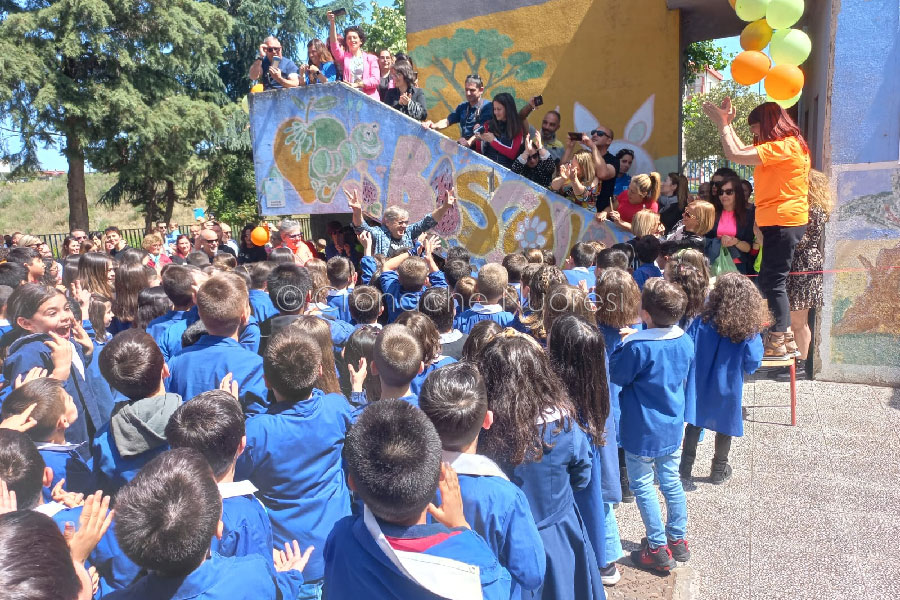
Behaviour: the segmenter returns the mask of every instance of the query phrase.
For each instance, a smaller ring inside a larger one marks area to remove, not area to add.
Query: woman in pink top
[[[376,100],[380,101],[378,87],[381,79],[378,58],[374,55],[364,52],[362,48],[366,38],[361,28],[355,26],[347,27],[344,32],[343,45],[338,41],[336,29],[334,12],[328,11],[327,16],[330,28],[329,46],[334,58],[342,67],[343,81],[365,93]]]
[[[726,176],[713,190],[717,195],[712,199],[716,210],[716,218],[713,228],[706,236],[711,240],[707,245],[706,254],[711,263],[717,259],[723,246],[727,249],[739,271],[744,274],[753,274],[753,263],[756,256],[751,254],[754,237],[755,207],[744,194],[744,188],[739,178],[735,176]]]

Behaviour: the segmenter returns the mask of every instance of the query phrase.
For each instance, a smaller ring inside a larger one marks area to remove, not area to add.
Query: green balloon
[[[752,22],[760,19],[765,18],[770,0],[737,0],[735,6],[735,11],[739,18],[745,21]]]
[[[794,97],[787,100],[777,100],[773,98],[767,94],[766,97],[767,102],[774,102],[778,104],[785,109],[787,109],[793,106],[798,102],[802,95],[802,91]]]
[[[795,29],[782,29],[773,34],[769,49],[772,58],[776,64],[785,64],[794,66],[798,66],[804,62],[809,56],[811,51],[812,43],[809,37],[805,32]]]
[[[802,17],[804,10],[804,4],[803,0],[771,0],[768,4],[765,15],[767,21],[772,28],[778,30],[792,27]]]

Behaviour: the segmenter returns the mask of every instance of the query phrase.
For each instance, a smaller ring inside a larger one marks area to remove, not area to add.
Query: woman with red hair
[[[756,107],[747,118],[754,137],[753,145],[744,145],[731,125],[737,113],[728,97],[719,106],[709,103],[704,104],[703,110],[718,128],[726,158],[736,163],[755,166],[754,180],[756,202],[755,221],[762,235],[763,253],[759,275],[759,285],[774,316],[774,321],[765,340],[765,357],[779,358],[799,354],[790,325],[790,313],[786,284],[795,249],[807,229],[810,160],[809,149],[797,126],[784,109],[775,102],[767,102]]]

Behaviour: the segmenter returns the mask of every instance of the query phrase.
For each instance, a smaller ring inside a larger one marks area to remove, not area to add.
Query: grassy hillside
[[[38,180],[21,183],[0,183],[0,233],[5,234],[20,231],[35,234],[62,233],[68,231],[68,218],[67,181],[65,175],[45,181]],[[90,230],[100,230],[110,225],[126,228],[144,227],[144,219],[140,211],[130,205],[122,204],[114,208],[98,205],[97,201],[115,181],[115,175],[97,174],[86,174],[86,190],[89,206]],[[192,221],[191,206],[176,205],[173,218],[180,224]]]

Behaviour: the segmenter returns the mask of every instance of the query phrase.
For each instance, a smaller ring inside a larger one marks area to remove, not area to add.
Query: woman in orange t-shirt
[[[747,117],[755,144],[747,147],[738,137],[731,125],[737,113],[728,97],[719,106],[709,103],[704,104],[704,111],[718,128],[726,158],[736,163],[756,166],[754,177],[756,203],[755,220],[762,235],[763,253],[758,284],[774,315],[774,322],[765,340],[765,357],[779,357],[799,354],[790,325],[790,314],[786,283],[795,248],[805,233],[808,221],[808,182],[810,166],[809,149],[797,126],[781,106],[773,102],[767,102],[756,107]]]

